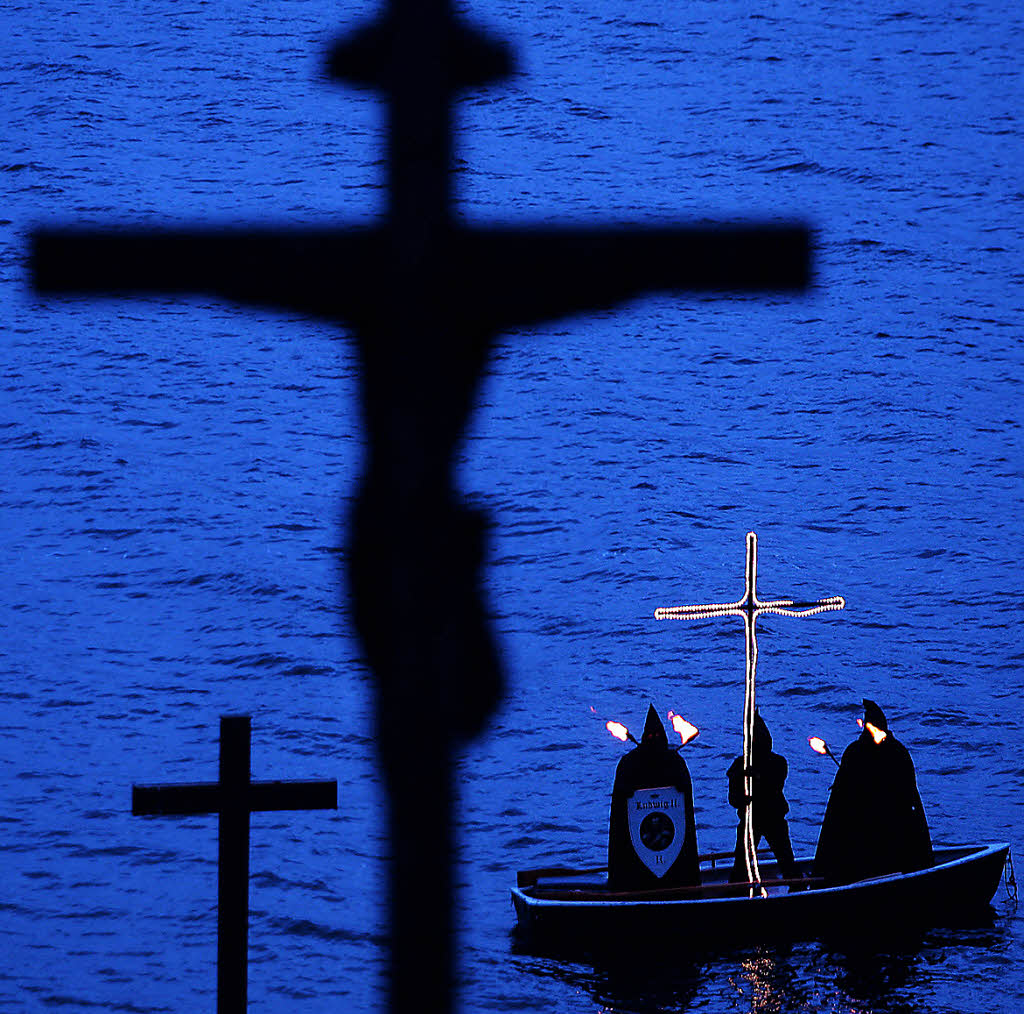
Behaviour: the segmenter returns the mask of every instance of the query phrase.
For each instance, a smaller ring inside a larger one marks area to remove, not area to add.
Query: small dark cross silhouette
[[[361,361],[361,403],[368,446],[367,464],[355,504],[347,565],[352,588],[353,618],[378,685],[377,738],[390,800],[391,1009],[446,1009],[451,1001],[453,754],[460,741],[478,732],[501,697],[501,671],[480,588],[485,520],[460,502],[453,481],[455,453],[496,335],[510,329],[658,291],[757,291],[804,288],[809,278],[809,232],[802,225],[761,224],[583,227],[538,226],[474,228],[458,218],[452,194],[453,102],[459,91],[503,79],[513,67],[508,48],[469,26],[452,11],[452,0],[391,0],[381,18],[336,46],[329,61],[334,77],[383,90],[388,106],[387,209],[382,222],[338,229],[46,230],[33,235],[32,272],[37,290],[74,293],[211,293],[239,303],[295,310],[354,328]],[[410,742],[401,716],[412,713],[435,733],[429,742]]]
[[[250,814],[257,811],[335,809],[337,805],[337,781],[251,781],[251,720],[249,715],[233,715],[220,718],[219,780],[215,783],[138,786],[132,788],[132,814],[137,815],[188,815],[217,813],[219,817],[218,888],[217,1014],[243,1014],[247,1004],[247,963],[248,951]]]

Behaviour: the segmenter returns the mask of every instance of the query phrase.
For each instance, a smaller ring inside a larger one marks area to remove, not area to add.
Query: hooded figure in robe
[[[796,867],[786,817],[790,807],[783,791],[789,768],[786,759],[773,751],[772,737],[760,713],[756,710],[755,717],[751,771],[753,782],[752,796],[754,844],[756,849],[763,836],[775,857],[780,871],[784,877],[800,877]],[[747,799],[745,792],[743,756],[735,759],[728,769],[729,803],[737,810],[739,819],[733,868],[730,879],[746,881],[744,830]]]
[[[620,760],[616,770],[610,811],[608,856],[609,886],[616,890],[644,890],[698,884],[699,867],[690,773],[683,758],[669,746],[665,729],[652,705],[649,709],[641,742]]]
[[[827,883],[838,884],[899,872],[909,872],[929,866],[933,861],[932,846],[925,813],[918,790],[914,765],[909,753],[890,731],[884,714],[875,702],[864,698],[864,731],[845,751],[832,787],[818,841],[814,864],[814,874],[825,878]]]

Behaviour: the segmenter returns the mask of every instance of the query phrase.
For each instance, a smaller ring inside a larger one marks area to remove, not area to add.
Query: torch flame
[[[681,745],[685,745],[694,739],[699,733],[699,729],[681,716],[669,711],[667,716],[671,723],[674,730],[680,735],[681,741]]]
[[[616,738],[623,742],[627,740],[628,735],[628,730],[626,726],[620,723],[612,721],[607,721],[606,726],[607,730]]]
[[[857,718],[857,724],[862,730],[866,729],[870,734],[876,744],[882,743],[887,737],[887,732],[879,728],[870,722],[865,723],[863,719]]]
[[[839,768],[840,762],[830,750],[826,741],[820,737],[814,736],[809,736],[808,741],[811,748],[816,752],[822,755],[829,756]]]
[[[880,744],[887,738],[887,734],[888,733],[869,722],[865,726],[876,744]]]

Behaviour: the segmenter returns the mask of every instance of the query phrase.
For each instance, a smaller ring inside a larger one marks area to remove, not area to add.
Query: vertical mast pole
[[[757,561],[757,541],[755,533],[749,532],[746,541],[746,591],[743,602],[746,640],[746,671],[743,722],[743,754],[745,803],[744,818],[744,850],[747,878],[749,883],[761,885],[754,832],[753,795],[753,751],[756,667],[757,660],[756,624],[758,603],[756,595]],[[752,898],[756,890],[752,885],[750,893]]]

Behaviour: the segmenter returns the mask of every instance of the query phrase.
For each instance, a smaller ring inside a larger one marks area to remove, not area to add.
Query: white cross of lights
[[[744,817],[745,862],[751,897],[755,896],[755,884],[761,896],[766,896],[760,881],[753,827],[752,799],[753,781],[751,768],[755,709],[755,686],[757,655],[756,624],[757,618],[767,613],[804,618],[821,612],[844,609],[845,601],[840,595],[806,602],[798,602],[791,599],[760,601],[757,597],[757,535],[748,531],[746,538],[746,586],[744,596],[737,602],[657,608],[654,615],[656,619],[705,619],[726,616],[740,616],[744,619],[746,647],[746,683],[743,724],[744,791],[747,801]]]

